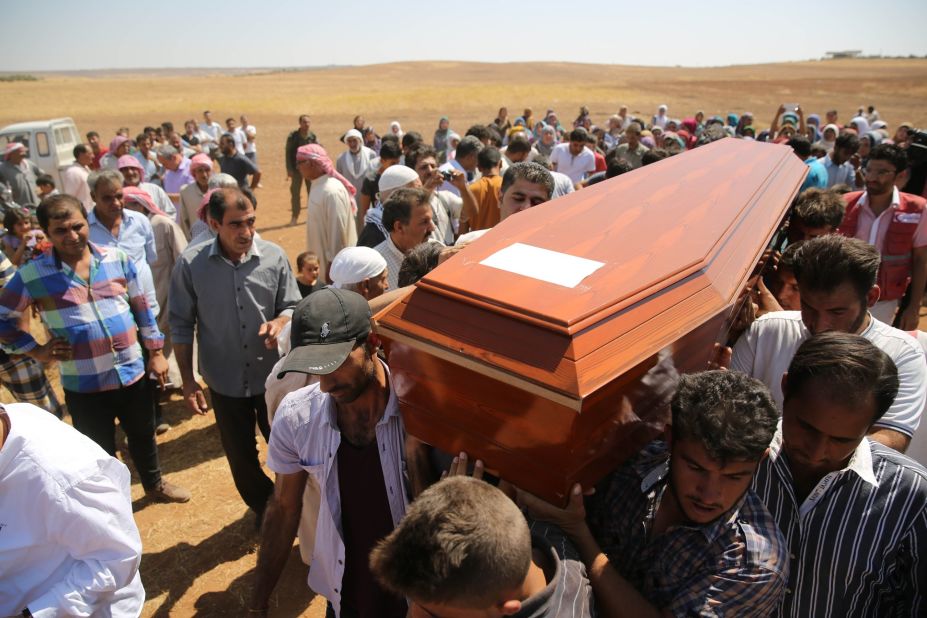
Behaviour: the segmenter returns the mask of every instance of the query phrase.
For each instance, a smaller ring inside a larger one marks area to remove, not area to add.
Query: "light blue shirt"
[[[827,173],[827,187],[829,188],[839,184],[846,184],[851,187],[855,187],[855,169],[848,161],[838,165],[834,162],[829,154],[817,160],[824,166]]]
[[[114,237],[110,231],[96,216],[94,207],[87,215],[90,229],[90,241],[100,246],[117,247],[127,254],[138,272],[139,281],[150,307],[156,316],[161,312],[156,299],[154,282],[150,266],[158,257],[152,228],[148,219],[145,215],[125,208],[122,213],[122,222],[119,228],[118,237]]]
[[[825,189],[828,185],[828,174],[826,169],[823,164],[814,157],[810,157],[803,162],[809,167],[809,172],[800,188],[800,192],[810,188],[818,188]]]

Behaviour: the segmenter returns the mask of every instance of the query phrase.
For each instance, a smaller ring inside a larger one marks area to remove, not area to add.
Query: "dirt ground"
[[[708,115],[753,111],[759,127],[769,122],[780,102],[799,102],[808,113],[836,108],[846,123],[860,105],[875,105],[892,128],[902,120],[927,125],[927,60],[847,60],[705,69],[657,68],[567,64],[404,63],[379,66],[245,74],[211,71],[106,72],[94,74],[48,75],[36,82],[0,83],[0,125],[69,115],[82,133],[96,129],[107,142],[119,126],[129,126],[133,136],[143,128],[169,119],[179,129],[187,118],[200,119],[202,109],[211,109],[216,121],[245,113],[258,130],[258,153],[264,185],[258,192],[258,228],[264,238],[282,245],[292,257],[304,249],[305,227],[286,227],[290,216],[288,187],[283,160],[283,144],[300,113],[311,113],[313,128],[334,159],[344,148],[337,140],[358,113],[382,133],[394,119],[406,130],[418,130],[429,142],[440,115],[449,115],[452,127],[462,135],[472,123],[492,121],[499,106],[506,105],[513,120],[528,105],[539,118],[550,107],[567,123],[587,104],[597,124],[626,103],[632,113],[649,117],[660,103],[668,103],[671,117],[683,118],[702,108]],[[173,429],[158,438],[162,467],[168,479],[192,490],[192,502],[182,505],[148,504],[136,479],[133,489],[134,507],[145,550],[141,570],[147,594],[144,616],[216,616],[241,614],[250,593],[258,542],[253,520],[234,489],[212,416],[191,416],[175,393],[164,412]],[[273,599],[271,616],[324,616],[324,602],[305,587],[306,571],[295,548]]]

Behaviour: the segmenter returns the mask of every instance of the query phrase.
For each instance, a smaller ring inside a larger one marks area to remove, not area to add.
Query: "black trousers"
[[[249,397],[229,397],[211,390],[211,397],[222,445],[228,461],[236,488],[246,504],[259,515],[263,514],[267,502],[273,492],[274,484],[261,467],[254,432],[254,426],[256,422],[264,438],[269,441],[270,429],[265,401],[263,394]]]
[[[150,389],[147,378],[143,377],[131,385],[119,389],[92,393],[79,393],[65,390],[65,400],[72,418],[74,427],[95,442],[111,456],[115,456],[115,421],[117,418],[127,437],[129,452],[145,489],[149,490],[159,486],[161,474],[155,438]]]

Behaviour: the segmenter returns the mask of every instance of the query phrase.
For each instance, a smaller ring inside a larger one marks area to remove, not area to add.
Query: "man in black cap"
[[[309,295],[298,304],[292,317],[291,348],[280,375],[293,371],[320,376],[320,382],[292,392],[283,399],[274,418],[266,464],[277,473],[274,492],[266,510],[250,612],[266,613],[269,598],[289,555],[300,518],[303,490],[310,475],[317,484],[321,495],[309,581],[311,589],[327,598],[334,616],[360,616],[405,617],[407,610],[405,601],[381,588],[369,571],[368,556],[375,544],[395,527],[404,514],[409,500],[405,479],[404,430],[388,368],[377,356],[378,339],[370,329],[370,308],[365,298],[353,292],[329,287]]]

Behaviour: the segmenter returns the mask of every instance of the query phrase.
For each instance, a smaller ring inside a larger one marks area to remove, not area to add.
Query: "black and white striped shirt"
[[[791,567],[788,588],[776,616],[805,617],[920,616],[927,614],[927,488],[927,469],[882,444],[863,439],[845,469],[826,475],[800,505],[797,501],[786,456],[781,452],[782,438],[780,429],[771,444],[770,456],[760,464],[752,487],[774,517],[785,537],[790,551]]]

